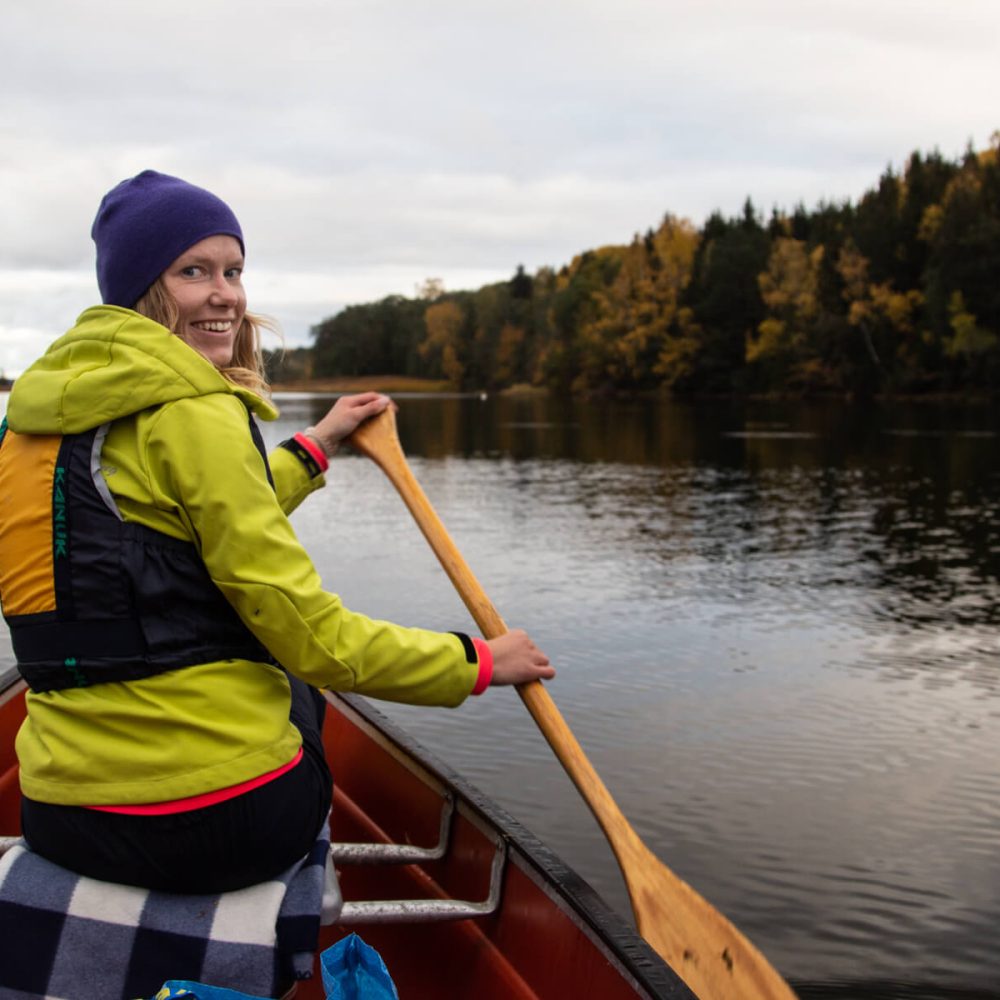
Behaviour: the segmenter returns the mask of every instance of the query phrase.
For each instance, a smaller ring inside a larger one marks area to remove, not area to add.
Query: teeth
[[[227,321],[220,321],[210,322],[206,321],[195,324],[200,328],[210,332],[225,332],[229,330],[231,326],[231,323]]]

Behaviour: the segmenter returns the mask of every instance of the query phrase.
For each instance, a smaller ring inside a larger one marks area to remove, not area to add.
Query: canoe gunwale
[[[620,972],[654,1000],[696,1000],[693,993],[622,915],[611,909],[601,896],[556,854],[510,814],[360,695],[326,692],[332,708],[343,713],[367,730],[419,779],[429,782],[443,796],[450,790],[456,798],[456,810],[491,841],[501,838],[507,843],[508,864],[515,864],[582,930]]]

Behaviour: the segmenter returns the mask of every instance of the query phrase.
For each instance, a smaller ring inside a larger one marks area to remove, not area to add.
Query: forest
[[[414,297],[395,296],[349,307],[314,326],[307,364],[313,378],[391,374],[443,380],[456,389],[500,389],[522,385],[586,394],[664,391],[679,394],[837,394],[861,397],[888,394],[996,394],[1000,389],[1000,132],[996,132],[986,150],[969,149],[955,161],[914,151],[899,171],[890,166],[858,202],[827,203],[764,215],[748,200],[736,218],[713,213],[700,228],[671,214],[627,243],[587,250],[559,269],[544,266],[531,275],[520,265],[510,279],[469,291],[449,291],[429,279]]]

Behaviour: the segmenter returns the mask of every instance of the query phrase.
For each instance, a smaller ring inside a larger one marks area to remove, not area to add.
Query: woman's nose
[[[211,299],[219,304],[226,304],[235,303],[238,299],[238,290],[223,274],[214,279],[211,294]]]

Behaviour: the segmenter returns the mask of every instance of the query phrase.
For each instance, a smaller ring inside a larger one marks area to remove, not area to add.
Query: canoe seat
[[[489,915],[498,908],[506,858],[506,842],[499,836],[494,842],[496,850],[492,863],[490,883],[487,898],[481,902],[443,899],[344,901],[336,874],[335,864],[418,864],[446,857],[455,805],[453,793],[447,792],[443,801],[438,843],[430,848],[407,844],[361,843],[330,843],[322,923],[346,926],[359,924],[429,922],[467,919]]]
[[[308,856],[275,880],[226,894],[186,895],[152,891],[82,877],[33,853],[22,839],[0,838],[0,934],[4,958],[0,965],[0,997],[58,997],[62,1000],[93,1000],[97,997],[152,997],[166,981],[181,979],[207,983],[262,997],[284,997],[296,981],[311,977],[317,947],[329,852],[329,833],[325,826]]]

